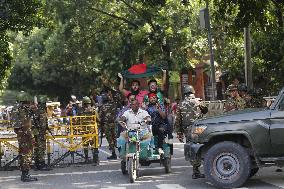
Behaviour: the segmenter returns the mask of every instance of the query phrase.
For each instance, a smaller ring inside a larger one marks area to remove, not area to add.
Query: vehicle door
[[[281,97],[278,104],[271,112],[271,113],[270,124],[271,122],[270,129],[270,137],[272,149],[272,154],[270,155],[277,156],[283,156],[284,158],[284,95],[282,95],[282,99]]]

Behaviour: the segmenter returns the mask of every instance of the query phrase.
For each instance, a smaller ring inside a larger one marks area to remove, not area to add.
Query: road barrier
[[[46,154],[47,164],[52,167],[61,164],[66,164],[82,163],[82,159],[85,160],[85,158],[81,152],[86,148],[91,148],[93,153],[94,163],[99,164],[98,150],[99,146],[99,137],[97,124],[95,115],[91,116],[78,116],[62,117],[52,118],[48,119],[48,130],[46,134]],[[0,170],[6,170],[18,166],[18,143],[16,135],[13,129],[9,127],[9,121],[5,120],[0,120]],[[70,161],[65,161],[69,156],[71,157]],[[75,159],[76,155],[80,159]]]
[[[71,156],[71,163],[75,163],[75,154],[83,158],[84,158],[83,154],[82,154],[77,151],[86,148],[89,143],[89,147],[93,150],[94,156],[94,162],[98,164],[99,162],[98,154],[99,142],[99,137],[97,124],[96,119],[96,115],[93,116],[80,116],[62,117],[49,119],[49,133],[47,133],[47,151],[48,165],[53,166],[64,160],[66,157]],[[59,157],[52,162],[51,161],[51,154],[52,152],[51,147],[51,142],[58,144],[62,148],[68,150],[64,154]]]

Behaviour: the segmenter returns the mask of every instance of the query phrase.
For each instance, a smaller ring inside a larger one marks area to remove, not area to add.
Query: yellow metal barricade
[[[84,116],[62,117],[52,118],[48,119],[49,128],[46,134],[46,146],[47,162],[49,166],[53,166],[58,164],[66,158],[66,157],[71,156],[71,163],[77,163],[74,159],[75,155],[79,156],[82,158],[84,158],[80,151],[89,144],[91,145],[89,146],[93,151],[94,163],[99,163],[99,159],[98,155],[99,151],[99,137],[97,124],[96,119],[96,115],[92,116]],[[0,120],[0,168],[5,170],[13,165],[14,166],[18,166],[16,161],[19,157],[18,152],[18,143],[16,134],[13,128],[9,127],[9,121],[5,120]],[[54,152],[58,152],[58,158],[55,158]],[[64,153],[60,154],[59,151]]]
[[[18,152],[18,146],[16,134],[13,128],[9,128],[9,126],[10,122],[7,120],[0,120],[0,168],[5,170],[11,166],[19,157]],[[3,163],[2,165],[2,161],[3,159]],[[10,154],[10,158],[9,156]]]
[[[64,117],[52,118],[48,120],[49,124],[49,131],[47,134],[47,147],[48,163],[50,166],[54,166],[64,160],[66,157],[71,156],[71,163],[74,163],[74,156],[77,155],[83,158],[83,155],[78,152],[78,150],[81,150],[89,144],[94,154],[94,162],[98,164],[99,158],[98,160],[99,137],[97,124],[95,115],[91,116],[76,116]],[[64,154],[59,157],[52,162],[50,156],[52,152],[51,146],[51,142],[56,143],[60,148],[68,150]]]

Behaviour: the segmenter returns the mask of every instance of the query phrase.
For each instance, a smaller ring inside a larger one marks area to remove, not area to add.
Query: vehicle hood
[[[265,110],[261,109],[245,109],[247,110],[229,112],[229,113],[219,115],[219,116],[204,118],[196,121],[195,125],[212,124],[224,123],[233,122],[249,121],[256,120],[261,120],[266,119],[270,117],[270,110],[268,109]]]

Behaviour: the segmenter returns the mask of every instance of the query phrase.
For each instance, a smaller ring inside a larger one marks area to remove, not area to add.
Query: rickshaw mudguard
[[[119,153],[119,158],[123,159],[124,157],[125,159],[126,153],[126,140],[123,138],[121,137],[117,139],[117,145]]]
[[[140,144],[140,149],[139,158],[142,160],[147,160],[150,155],[151,157],[152,153],[151,146],[152,140],[148,140],[144,141],[141,141]]]

